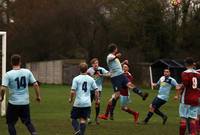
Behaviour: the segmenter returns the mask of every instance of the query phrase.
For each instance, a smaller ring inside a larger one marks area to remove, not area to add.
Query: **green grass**
[[[34,101],[35,94],[32,89],[30,90],[31,106],[31,112],[32,120],[39,134],[40,135],[73,135],[73,130],[71,126],[70,119],[71,104],[67,103],[70,90],[69,86],[59,85],[41,85],[42,103],[38,103]],[[174,135],[178,134],[179,119],[178,114],[178,102],[173,100],[174,91],[172,91],[170,100],[160,109],[168,115],[168,120],[166,125],[162,125],[162,121],[161,118],[154,114],[148,125],[140,125],[136,126],[134,125],[132,116],[120,110],[119,101],[115,111],[115,121],[106,120],[108,121],[101,121],[100,125],[96,126],[93,121],[92,125],[87,126],[86,135],[134,135],[132,134],[141,135]],[[146,101],[142,101],[140,97],[133,93],[131,94],[132,102],[129,106],[133,109],[140,112],[140,121],[145,117],[148,111],[148,107],[157,93],[157,90],[146,90],[150,95]],[[104,90],[102,94],[101,107],[101,113],[103,113],[105,109],[107,101],[110,97],[112,93],[111,86],[105,86]],[[8,135],[6,125],[5,118],[0,118],[0,135]],[[29,134],[24,126],[19,120],[16,126],[19,135],[27,135]]]

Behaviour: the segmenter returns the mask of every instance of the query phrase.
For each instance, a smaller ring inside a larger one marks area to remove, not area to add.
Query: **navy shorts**
[[[77,119],[82,118],[87,119],[88,115],[88,114],[91,110],[91,107],[73,107],[71,111],[71,118],[73,119]]]
[[[91,91],[90,95],[91,97],[91,101],[92,103],[95,99],[95,91]],[[101,91],[99,91],[99,99],[101,96]]]
[[[20,118],[23,124],[24,123],[29,123],[31,122],[30,113],[30,109],[29,105],[15,105],[8,103],[7,112],[6,118],[7,124],[15,124],[18,120],[18,118]]]
[[[123,74],[122,74],[118,76],[116,76],[111,78],[111,81],[113,86],[114,92],[120,91],[120,89],[121,89],[127,86],[127,85],[129,81],[127,77]]]
[[[152,103],[152,107],[156,109],[158,109],[163,105],[167,102],[166,101],[161,99],[157,97],[155,97]]]

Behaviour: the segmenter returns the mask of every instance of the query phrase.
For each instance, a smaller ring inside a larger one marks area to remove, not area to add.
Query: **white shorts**
[[[185,118],[190,118],[197,119],[199,106],[194,106],[188,105],[181,103],[180,104],[179,109],[179,113],[180,117]]]

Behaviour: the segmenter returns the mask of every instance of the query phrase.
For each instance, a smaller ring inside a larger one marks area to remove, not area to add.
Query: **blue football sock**
[[[72,125],[75,131],[76,132],[80,130],[79,125],[79,123],[77,119],[72,119]]]
[[[86,127],[86,124],[84,123],[80,123],[80,135],[84,135]]]
[[[8,124],[8,130],[10,135],[16,135],[16,131],[15,126],[14,124]]]

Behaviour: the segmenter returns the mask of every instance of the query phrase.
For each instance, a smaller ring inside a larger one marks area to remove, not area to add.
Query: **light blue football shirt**
[[[14,105],[25,105],[29,104],[29,97],[28,84],[31,83],[31,84],[36,82],[36,80],[33,75],[31,71],[30,70],[21,68],[22,69],[14,69],[7,72],[3,78],[2,83],[2,85],[8,87],[9,93],[9,95],[8,102]]]
[[[72,82],[72,87],[70,88],[76,92],[76,96],[73,107],[89,107],[91,106],[91,102],[90,91],[98,89],[97,88],[95,81],[91,76],[87,75],[79,75],[75,77]]]
[[[107,64],[109,68],[111,75],[111,77],[119,76],[119,75],[123,74],[123,72],[121,64],[119,59],[114,57],[116,57],[116,56],[112,54],[109,54],[107,57]]]
[[[103,78],[103,76],[99,76],[96,72],[99,72],[101,74],[105,74],[109,72],[104,68],[102,67],[98,67],[96,70],[92,67],[90,67],[87,71],[87,72],[90,76],[94,78],[95,81],[99,91],[102,91],[103,81],[104,76]]]
[[[158,86],[159,84],[159,91],[157,97],[163,100],[168,101],[170,92],[172,87],[174,87],[178,85],[178,84],[174,78],[170,77],[168,77],[162,76],[157,83]]]

